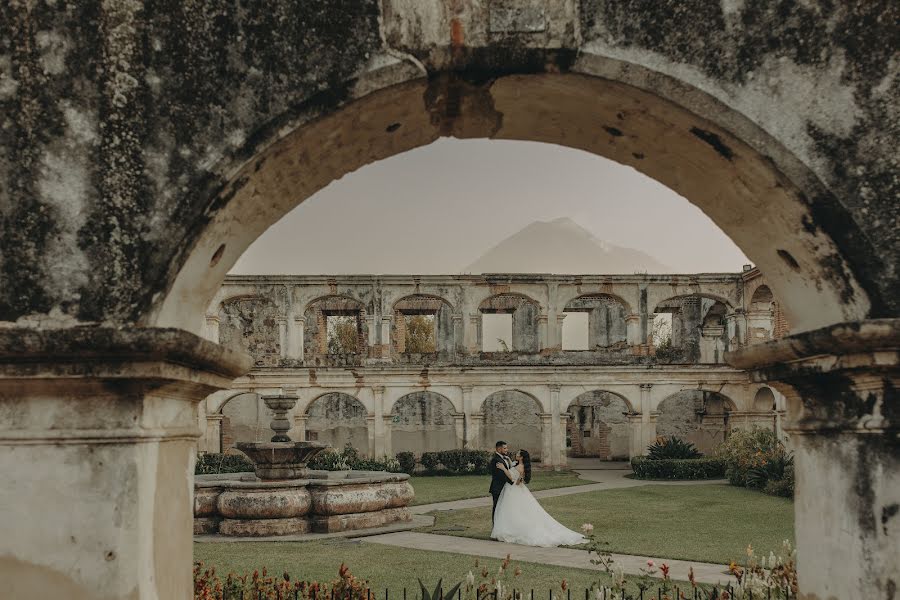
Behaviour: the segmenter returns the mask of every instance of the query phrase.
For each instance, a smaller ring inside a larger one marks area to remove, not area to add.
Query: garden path
[[[508,554],[513,562],[536,563],[571,568],[598,570],[604,569],[589,562],[592,557],[587,551],[569,548],[542,548],[452,536],[413,532],[400,532],[362,538],[362,543],[378,544],[427,551],[448,552],[503,560]],[[689,567],[693,568],[696,581],[700,583],[713,584],[735,583],[734,579],[728,572],[728,566],[708,563],[619,554],[612,554],[613,561],[622,567],[625,573],[631,575],[642,575],[641,569],[647,569],[647,560],[653,560],[656,567],[654,577],[662,578],[659,567],[664,562],[671,568],[670,575],[675,580],[687,581]]]

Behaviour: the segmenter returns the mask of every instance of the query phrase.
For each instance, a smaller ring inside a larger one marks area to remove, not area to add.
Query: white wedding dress
[[[584,536],[563,526],[548,514],[525,485],[516,485],[507,483],[503,489],[498,500],[491,537],[499,541],[523,545],[545,547],[554,547],[562,545],[577,545],[588,541]],[[510,471],[512,478],[518,479],[520,474],[514,466]]]

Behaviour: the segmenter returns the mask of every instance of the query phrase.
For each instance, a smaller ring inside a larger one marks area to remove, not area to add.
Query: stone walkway
[[[403,532],[362,538],[362,542],[368,544],[378,544],[426,551],[447,552],[498,559],[502,559],[509,555],[514,562],[524,562],[601,571],[602,567],[590,563],[591,556],[587,551],[567,548],[542,548],[451,536],[412,532]],[[696,581],[711,584],[734,582],[733,578],[727,571],[727,566],[700,562],[654,558],[657,570],[656,576],[661,577],[657,569],[664,561],[671,569],[670,578],[687,581],[689,567],[693,568]],[[613,560],[623,567],[626,574],[641,575],[640,568],[647,568],[648,557],[618,554],[612,554]]]

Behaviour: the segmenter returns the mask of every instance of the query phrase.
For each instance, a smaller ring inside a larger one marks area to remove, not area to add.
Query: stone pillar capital
[[[301,325],[305,324],[305,320],[306,320],[304,316],[294,316],[293,318],[294,322]]]
[[[374,394],[377,396],[383,395],[386,389],[384,385],[376,385],[371,388]]]
[[[460,386],[461,390],[464,394],[468,394],[472,392],[474,388],[474,385],[470,384],[464,384]]]
[[[537,320],[539,324],[543,324],[548,322],[549,316],[549,315],[545,313],[541,313],[543,314],[538,315]]]
[[[640,321],[640,315],[636,314],[630,314],[625,317],[626,323],[629,322],[635,323]]]
[[[460,313],[453,313],[451,316],[451,320],[455,323],[462,322],[464,318],[464,315]]]
[[[219,315],[215,314],[207,314],[205,317],[206,322],[209,324],[219,324],[221,319],[220,319]]]
[[[548,387],[551,393],[556,393],[560,392],[561,388],[561,384],[549,384]]]
[[[207,422],[220,422],[223,420],[224,416],[222,413],[212,413],[205,416]]]
[[[648,390],[652,389],[653,385],[652,383],[643,383],[639,385],[639,386],[641,390]]]
[[[556,315],[556,319],[558,324],[562,324],[568,314],[561,312]]]

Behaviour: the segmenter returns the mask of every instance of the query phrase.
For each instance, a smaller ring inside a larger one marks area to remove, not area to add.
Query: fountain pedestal
[[[306,473],[306,465],[315,455],[327,448],[327,445],[316,442],[293,442],[287,435],[290,424],[285,414],[296,405],[298,397],[293,395],[265,395],[261,397],[268,408],[275,413],[270,426],[275,433],[270,442],[240,442],[236,445],[239,450],[248,456],[255,466],[256,476],[262,480],[286,480],[303,478]]]

